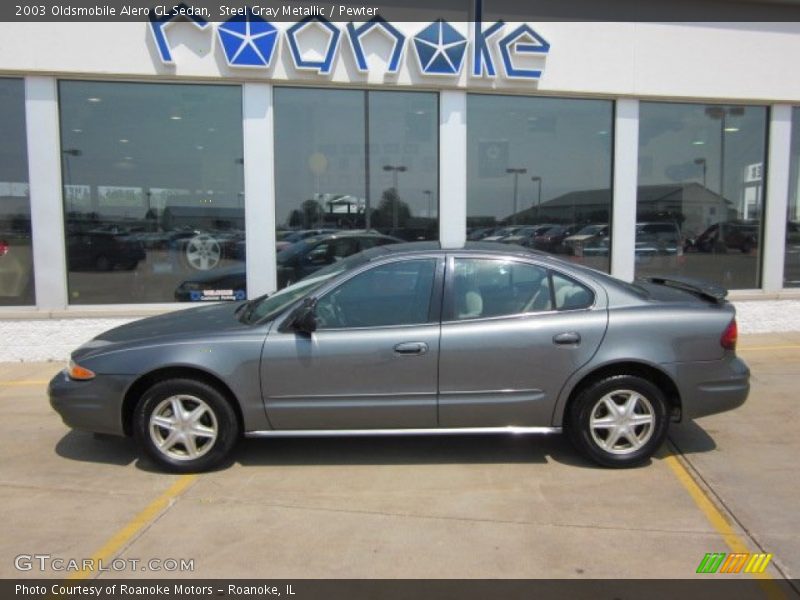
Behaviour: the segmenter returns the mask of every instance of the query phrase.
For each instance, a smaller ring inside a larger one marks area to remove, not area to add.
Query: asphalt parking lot
[[[766,552],[774,555],[763,578],[800,578],[800,521],[796,516],[800,486],[797,375],[800,371],[800,333],[744,336],[739,349],[753,371],[751,399],[739,410],[672,427],[669,445],[646,467],[622,471],[600,469],[580,459],[565,438],[557,437],[482,437],[247,440],[240,445],[233,464],[216,472],[193,476],[165,475],[139,456],[132,442],[69,431],[48,405],[45,382],[63,365],[55,363],[0,363],[0,457],[0,500],[4,521],[0,547],[0,577],[66,577],[475,578],[692,578],[708,552]],[[125,569],[102,573],[41,570],[34,560],[29,571],[17,570],[18,555],[44,555],[66,559],[127,559]],[[192,559],[194,571],[141,571],[143,563],[152,559]]]

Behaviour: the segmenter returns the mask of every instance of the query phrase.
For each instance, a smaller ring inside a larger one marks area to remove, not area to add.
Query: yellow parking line
[[[670,454],[663,456],[663,459],[686,490],[694,502],[720,535],[733,553],[752,553],[745,542],[736,532],[729,521],[694,478],[677,454],[677,450],[669,443]],[[762,573],[750,573],[753,577],[761,579],[760,585],[768,598],[781,599],[786,597],[778,587],[777,583],[768,572]]]
[[[104,544],[92,557],[92,565],[101,562],[108,563],[110,559],[138,533],[153,521],[160,513],[171,505],[180,495],[186,491],[191,484],[195,482],[198,475],[182,475],[162,494],[152,502]],[[73,580],[87,579],[93,575],[96,571],[88,570],[81,570],[71,575],[68,579]]]

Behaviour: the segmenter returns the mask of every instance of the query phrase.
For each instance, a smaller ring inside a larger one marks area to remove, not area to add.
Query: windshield
[[[298,300],[312,293],[326,282],[344,272],[366,263],[375,254],[363,252],[341,260],[317,271],[312,276],[301,280],[292,285],[281,290],[272,295],[252,300],[252,304],[243,314],[242,320],[246,323],[254,323],[273,319]]]

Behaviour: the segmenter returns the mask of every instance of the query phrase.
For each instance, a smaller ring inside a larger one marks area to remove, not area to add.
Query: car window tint
[[[556,308],[558,310],[572,310],[590,307],[593,302],[594,296],[590,289],[572,279],[555,272],[553,272],[552,277]]]
[[[492,317],[552,310],[550,287],[546,269],[530,264],[513,261],[486,259],[464,259],[455,259],[453,287],[454,316],[456,320]]]
[[[319,329],[392,326],[420,324],[428,322],[436,259],[419,259],[396,262],[375,267],[352,278],[318,300],[316,311]]]

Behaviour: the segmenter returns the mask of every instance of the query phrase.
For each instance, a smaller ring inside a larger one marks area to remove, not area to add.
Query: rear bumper
[[[126,390],[133,381],[135,376],[99,375],[91,381],[76,381],[69,378],[65,371],[61,371],[51,381],[47,389],[51,406],[61,417],[64,423],[71,428],[115,435],[125,435],[123,424],[122,406]]]
[[[717,361],[709,361],[685,363],[674,363],[670,365],[679,388],[682,402],[682,419],[690,419],[732,410],[742,405],[747,399],[750,387],[749,383],[750,371],[745,362],[736,356],[731,355]]]

